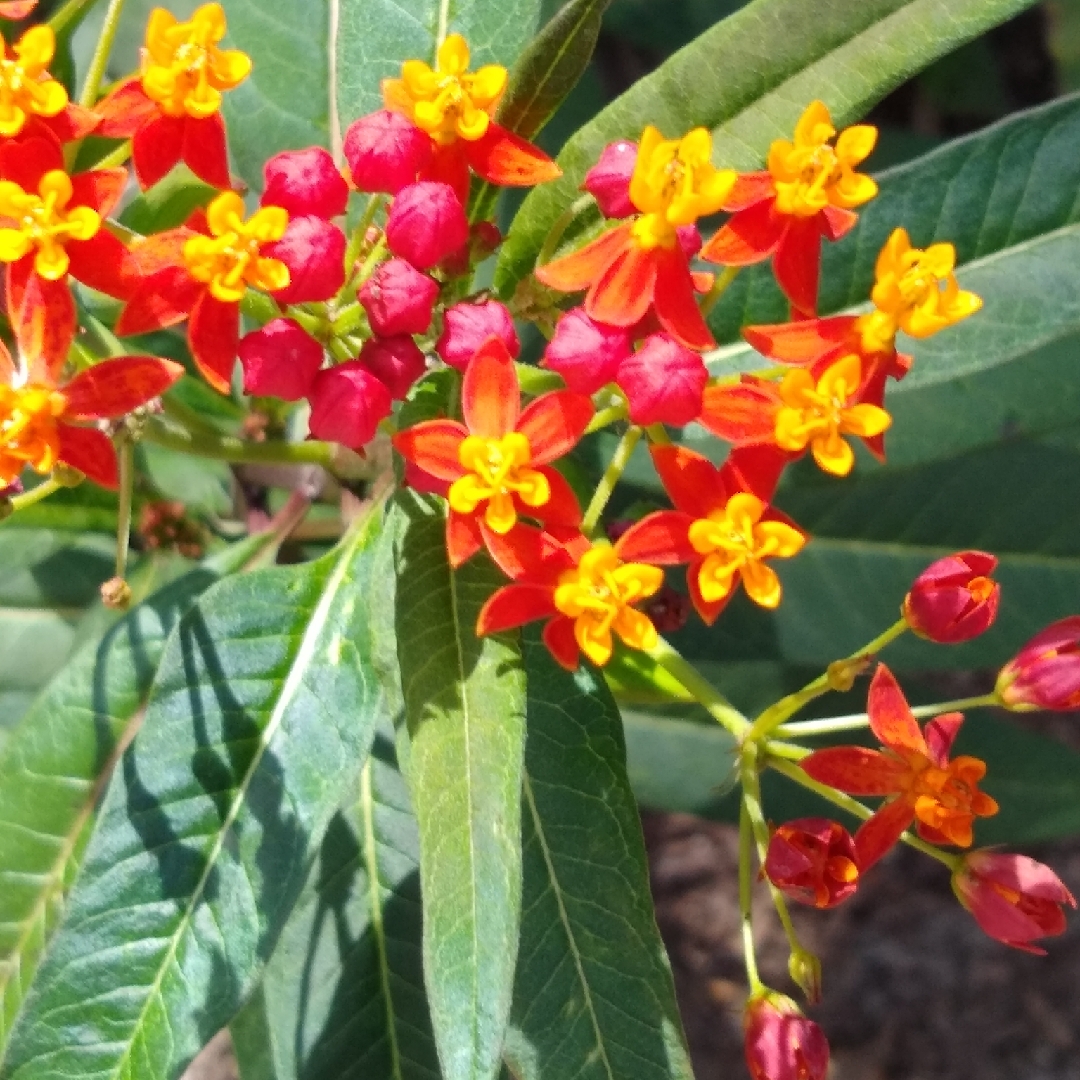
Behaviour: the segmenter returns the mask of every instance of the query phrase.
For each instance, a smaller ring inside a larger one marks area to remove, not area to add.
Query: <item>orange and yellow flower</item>
[[[994,815],[998,809],[996,801],[977,788],[986,771],[985,762],[970,756],[948,757],[963,718],[958,712],[939,716],[920,729],[892,673],[880,664],[871,682],[867,708],[871,730],[884,746],[882,751],[855,746],[831,747],[816,751],[800,762],[803,769],[815,780],[852,795],[890,797],[858,831],[854,839],[862,873],[885,854],[914,821],[920,836],[929,842],[968,847],[972,844],[974,818]]]
[[[651,309],[666,332],[690,349],[705,349],[715,344],[698,307],[695,295],[695,280],[679,239],[679,229],[694,225],[700,217],[719,211],[735,184],[736,174],[731,170],[717,170],[711,163],[711,137],[705,128],[696,129],[679,139],[667,140],[651,125],[642,135],[629,188],[630,201],[639,213],[636,217],[597,238],[578,251],[535,269],[539,281],[561,292],[586,291],[584,310],[596,322],[619,327],[634,327]]]
[[[464,38],[456,33],[448,35],[438,48],[435,68],[416,58],[402,64],[401,78],[383,80],[382,91],[386,108],[403,115],[432,139],[432,157],[420,178],[451,184],[463,204],[468,198],[470,168],[487,182],[502,186],[530,186],[560,177],[562,171],[549,157],[532,144],[496,123],[492,118],[508,83],[507,68],[490,63],[470,73],[470,50]]]
[[[447,545],[451,566],[459,566],[496,537],[506,537],[524,516],[553,527],[575,529],[581,522],[581,509],[566,480],[548,463],[566,454],[579,441],[595,410],[589,397],[564,390],[540,396],[522,411],[515,365],[501,338],[490,337],[467,365],[462,390],[464,424],[448,418],[422,422],[395,435],[393,444],[409,462],[444,486],[448,500]]]
[[[724,206],[734,216],[703,246],[702,259],[728,266],[750,265],[772,257],[775,277],[795,309],[808,315],[816,309],[820,264],[820,237],[835,241],[848,232],[858,219],[853,209],[877,195],[877,183],[854,170],[873,150],[878,132],[870,125],[856,125],[837,134],[827,107],[818,100],[810,103],[795,126],[793,142],[783,139],[772,142],[765,171],[740,176]]]
[[[141,186],[146,189],[159,181],[181,160],[203,181],[218,189],[229,188],[225,127],[220,112],[223,92],[235,88],[251,74],[251,60],[244,52],[219,48],[226,31],[225,13],[220,3],[204,3],[184,22],[163,8],[154,8],[148,20],[141,73],[125,81],[95,107],[102,120],[96,133],[109,138],[131,138],[135,172]]]

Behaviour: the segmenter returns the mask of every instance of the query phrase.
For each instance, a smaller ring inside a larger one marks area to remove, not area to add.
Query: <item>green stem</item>
[[[660,638],[657,644],[646,653],[677,680],[693,698],[708,711],[710,715],[737,739],[742,739],[750,727],[749,721],[706,679],[676,650],[665,639]]]
[[[115,576],[120,579],[124,579],[126,574],[131,528],[134,481],[134,443],[128,433],[124,432],[117,439],[117,454],[119,470],[119,495]]]
[[[120,22],[124,0],[110,0],[98,41],[90,63],[80,97],[79,104],[88,109],[96,103],[101,82],[107,66],[109,57]]]
[[[171,394],[166,394],[162,399],[162,411],[164,415],[172,419],[182,427],[198,433],[214,437],[220,434],[219,430],[207,421],[203,417],[198,411],[186,405]]]
[[[770,745],[766,758],[767,765],[806,789],[813,792],[856,817],[865,820],[871,817],[875,812],[853,798],[814,780],[796,764],[790,761],[777,757]],[[940,862],[954,872],[957,868],[963,856],[950,854],[908,832],[900,836],[903,842]]]
[[[833,689],[831,673],[835,665],[830,665],[830,669],[800,690],[783,698],[767,709],[756,719],[747,738],[762,741],[793,715],[812,701]],[[867,660],[909,628],[904,618],[900,620],[891,627],[858,651],[840,661],[840,665],[856,663]]]
[[[741,926],[745,967],[751,996],[755,996],[764,991],[765,987],[760,977],[757,965],[752,924],[752,883],[753,833],[745,800],[741,806],[739,840],[739,891]]]
[[[656,423],[648,426],[646,430],[650,442],[656,445],[671,445],[671,440],[666,431],[664,425],[660,423]]]
[[[869,725],[869,716],[865,713],[794,722],[781,725],[774,730],[775,735],[785,738],[809,736],[861,729]],[[931,717],[950,712],[963,711],[971,708],[996,706],[1000,703],[994,693],[930,705],[913,707],[910,712],[917,718]]]
[[[557,218],[543,242],[537,258],[536,266],[542,266],[551,260],[566,230],[578,215],[594,202],[593,197],[587,194],[578,198]]]
[[[118,167],[124,165],[130,157],[132,152],[132,142],[129,138],[121,143],[91,167],[93,171]]]
[[[0,523],[9,518],[19,511],[24,510],[42,501],[67,485],[59,483],[54,478],[49,478],[34,488],[21,494],[13,496],[6,501],[10,512],[4,517],[0,517]]]
[[[737,276],[741,268],[736,266],[728,266],[715,278],[713,286],[701,301],[701,314],[706,318],[720,298]]]
[[[204,432],[183,431],[167,426],[154,418],[147,423],[144,434],[146,440],[167,448],[192,455],[237,463],[317,464],[333,471],[335,452],[333,444],[313,440],[300,443],[288,443],[275,441],[249,442],[227,435],[214,435]]]
[[[628,406],[624,401],[597,411],[585,430],[585,434],[590,434],[610,425],[626,419]]]
[[[83,13],[84,9],[88,9],[95,4],[98,0],[69,0],[51,16],[47,24],[51,27],[56,35],[60,35],[65,29]]]
[[[515,362],[515,367],[521,392],[526,395],[535,396],[548,392],[565,388],[565,382],[556,372],[537,367],[530,364]]]
[[[376,266],[387,249],[386,233],[382,233],[368,255],[355,279],[349,283],[350,290],[359,290],[372,274]]]
[[[351,281],[354,268],[364,244],[367,232],[384,200],[384,195],[376,194],[370,198],[361,218],[349,239],[344,259],[345,275],[345,282],[335,299],[339,302],[349,294]]]
[[[583,518],[581,529],[588,536],[592,535],[616,485],[627,465],[631,455],[643,433],[641,427],[631,426],[621,437],[610,462],[599,482]]]

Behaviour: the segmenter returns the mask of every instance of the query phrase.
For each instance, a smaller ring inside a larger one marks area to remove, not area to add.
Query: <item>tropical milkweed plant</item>
[[[868,109],[901,81],[1029,5],[1031,0],[754,0],[704,33],[572,134],[554,159],[536,140],[591,61],[606,0],[573,0],[550,12],[537,0],[234,0],[156,8],[141,0],[7,0],[0,77],[0,258],[5,274],[0,380],[0,729],[0,1075],[6,1080],[173,1080],[218,1030],[230,1026],[244,1080],[380,1078],[688,1080],[691,1068],[650,898],[638,806],[685,810],[739,821],[747,1066],[757,1080],[817,1080],[827,1074],[828,1044],[804,1008],[820,994],[821,966],[797,938],[788,906],[842,904],[897,842],[935,859],[978,925],[1005,945],[1040,953],[1075,901],[1053,870],[1014,849],[1080,828],[1080,758],[1002,716],[1002,711],[1080,709],[1077,338],[1080,333],[1080,100],[1061,98],[882,173]],[[756,965],[751,897],[767,890],[790,943],[790,986],[766,986]]]

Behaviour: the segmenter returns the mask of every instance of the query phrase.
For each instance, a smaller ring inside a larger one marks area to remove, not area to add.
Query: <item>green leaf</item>
[[[702,125],[714,130],[714,161],[743,170],[761,167],[772,139],[789,136],[804,107],[815,97],[825,101],[839,125],[859,118],[886,93],[937,58],[1029,6],[1033,0],[874,0],[845,4],[808,4],[803,0],[758,0],[710,29],[622,95],[568,141],[558,158],[564,177],[532,192],[517,215],[500,255],[494,285],[505,295],[531,270],[546,234],[574,197],[587,169],[595,162],[605,144],[617,139],[638,139],[645,124],[653,123],[670,138]]]
[[[156,492],[162,498],[181,501],[191,512],[224,516],[233,509],[233,500],[231,496],[232,472],[228,463],[199,458],[147,442],[138,445],[139,463]]]
[[[217,194],[215,190],[201,181],[184,165],[170,172],[167,177],[147,191],[141,193],[125,207],[119,218],[121,224],[139,234],[148,235],[176,227],[184,223],[195,209],[208,203]]]
[[[648,883],[648,865],[637,811],[626,774],[625,751],[617,708],[602,681],[586,667],[571,675],[556,664],[535,633],[528,634],[524,646],[529,693],[523,820],[524,898],[521,949],[515,988],[513,1020],[506,1051],[512,1073],[523,1080],[626,1077],[691,1080],[692,1072],[682,1034],[669,965],[655,923]]]
[[[520,653],[511,635],[477,638],[475,628],[480,606],[501,582],[491,565],[477,558],[453,572],[446,561],[444,516],[432,501],[405,494],[393,503],[393,518],[400,533],[397,556],[396,630],[409,752],[404,767],[419,827],[424,915],[424,970],[439,1056],[446,1080],[479,1080],[497,1075],[510,1008],[521,910],[521,795],[525,726],[525,682]]]
[[[419,838],[406,787],[395,760],[390,723],[380,728],[356,789],[329,825],[303,898],[286,927],[257,994],[230,1026],[244,1080],[344,1080],[359,1073],[370,1080],[430,1080],[440,1075],[423,986],[419,870]]]
[[[470,46],[472,69],[490,62],[510,66],[531,38],[538,23],[541,0],[416,0],[330,0],[335,33],[333,43],[336,73],[336,110],[341,133],[356,118],[382,107],[381,79],[399,76],[402,62],[413,57],[434,64],[437,42],[453,31],[462,34]]]
[[[5,743],[0,761],[0,1062],[14,1020],[55,922],[92,821],[94,808],[118,755],[134,733],[169,632],[198,596],[222,575],[236,570],[265,544],[265,538],[256,538],[213,558],[131,610],[101,641],[88,644],[52,681]]]
[[[379,590],[388,582],[389,545],[381,542],[378,510],[357,524],[338,550],[312,564],[263,570],[217,584],[188,612],[169,638],[139,736],[125,753],[111,781],[76,886],[11,1037],[5,1075],[22,1080],[79,1075],[98,1078],[171,1080],[218,1029],[232,1017],[250,993],[306,880],[327,826],[366,754],[385,703],[371,664],[393,636],[377,619],[386,609]]]

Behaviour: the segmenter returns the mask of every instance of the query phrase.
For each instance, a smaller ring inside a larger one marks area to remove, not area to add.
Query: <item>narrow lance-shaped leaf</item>
[[[370,1080],[438,1080],[439,1070],[423,986],[418,834],[404,781],[395,761],[392,730],[389,719],[381,726],[353,794],[330,822],[304,896],[284,931],[257,994],[230,1026],[243,1080],[345,1080],[358,1074]]]
[[[556,664],[534,634],[528,634],[524,646],[529,692],[523,819],[524,896],[521,946],[507,1056],[513,1074],[523,1080],[559,1080],[570,1076],[601,1080],[635,1077],[641,1080],[691,1080],[692,1072],[681,1029],[670,969],[656,925],[650,898],[647,861],[636,806],[626,773],[624,741],[618,711],[604,683],[586,667],[571,675]]]
[[[701,125],[715,130],[714,161],[743,170],[760,168],[772,139],[789,136],[801,111],[815,97],[825,101],[841,125],[859,118],[886,93],[942,55],[1029,6],[1034,0],[865,0],[859,3],[808,3],[804,0],[756,0],[695,40],[613,102],[570,139],[558,157],[565,176],[532,192],[515,218],[496,269],[495,285],[505,296],[531,270],[544,239],[606,143],[618,139],[638,139],[645,124],[654,123],[670,138]]]
[[[521,905],[521,790],[525,727],[525,683],[519,650],[508,635],[477,638],[475,628],[479,608],[499,583],[496,573],[479,558],[452,572],[446,559],[444,514],[431,502],[406,493],[395,502],[392,517],[398,530],[396,625],[408,747],[405,771],[419,827],[424,915],[424,972],[440,1061],[447,1080],[480,1080],[497,1075],[511,1001]]]
[[[372,659],[393,635],[381,621],[380,591],[388,581],[388,545],[379,543],[381,519],[375,510],[329,555],[312,564],[264,570],[217,585],[187,614],[170,638],[139,736],[117,766],[70,903],[11,1037],[5,1076],[43,1080],[76,1074],[95,1080],[171,1080],[218,1029],[231,1018],[250,993],[307,878],[327,825],[362,763],[384,704]]]
[[[94,809],[120,752],[134,734],[169,633],[198,596],[222,576],[237,570],[269,541],[260,536],[213,557],[133,609],[98,642],[89,643],[51,682],[7,741],[0,759],[0,1063],[14,1022],[78,866],[81,849],[92,825]]]

